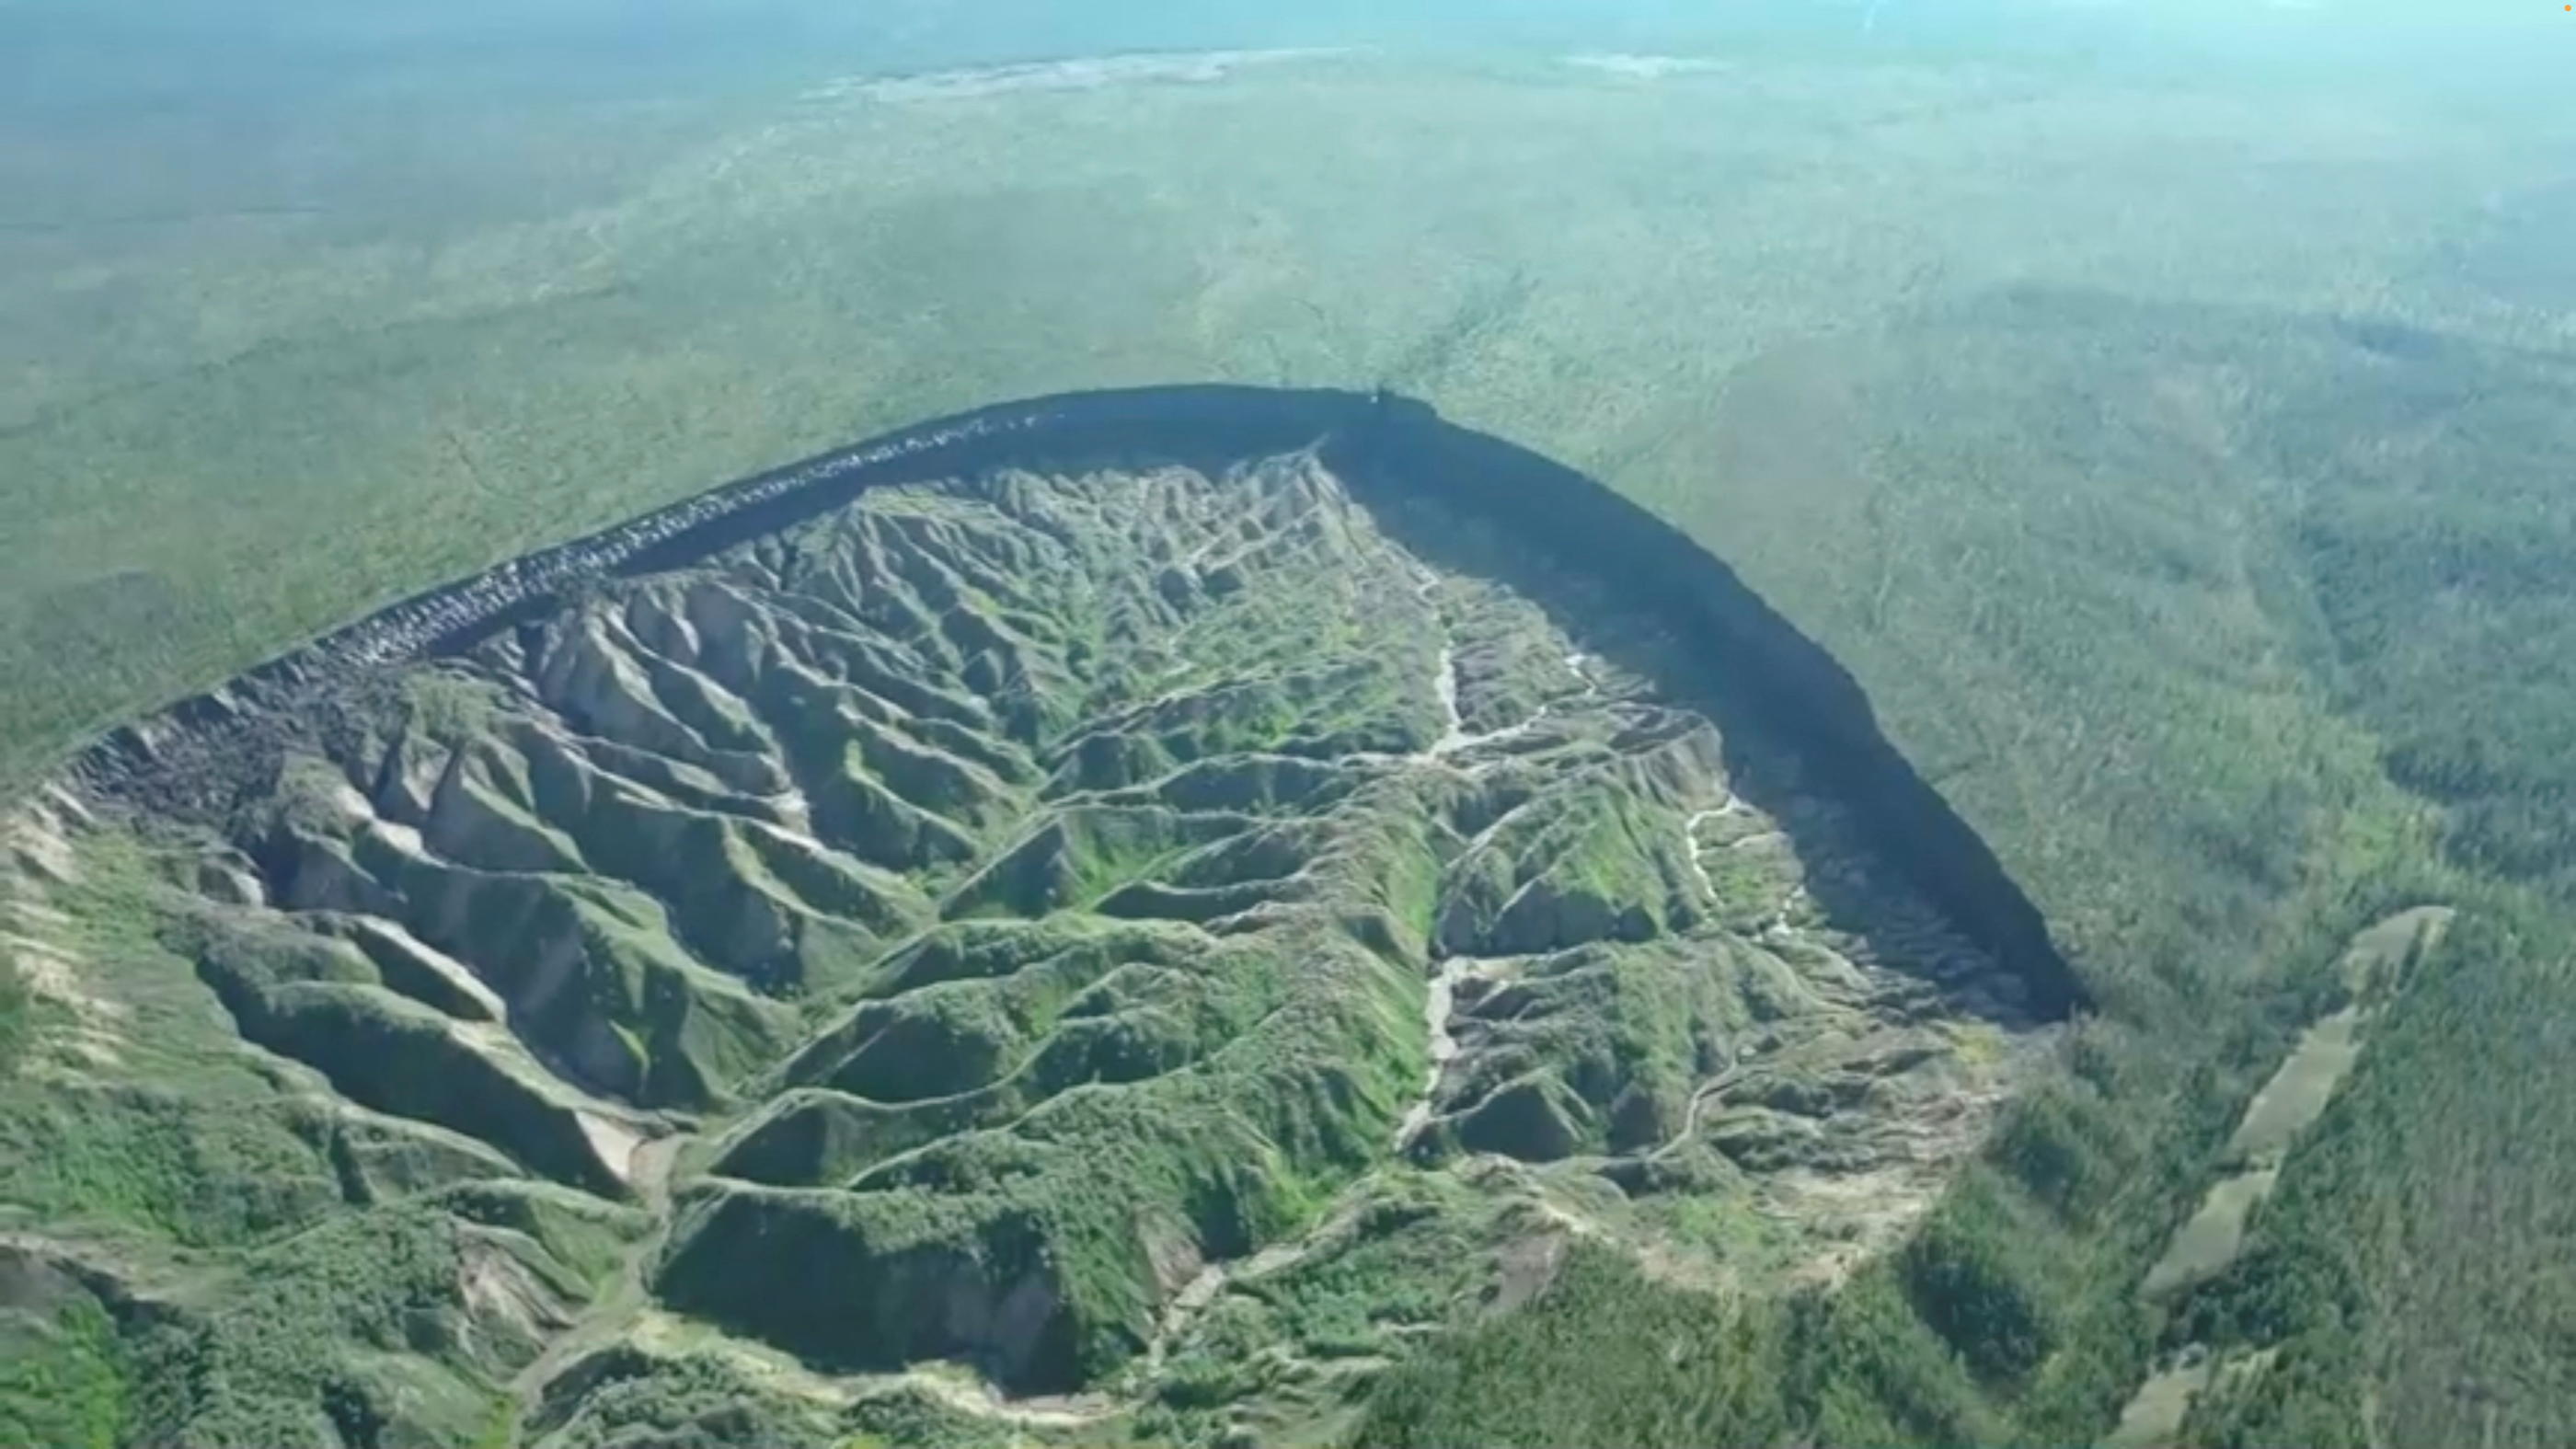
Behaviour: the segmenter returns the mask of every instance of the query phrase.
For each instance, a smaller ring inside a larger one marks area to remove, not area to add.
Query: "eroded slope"
[[[525,1402],[525,1436],[605,1437],[690,1375],[734,1375],[833,1423],[896,1390],[1045,1427],[988,1396],[1085,1392],[1051,1413],[1074,1424],[1154,1404],[1153,1433],[1206,1432],[1322,1412],[1416,1336],[1535,1291],[1572,1235],[1616,1244],[1674,1280],[1713,1287],[1840,1272],[1918,1214],[2042,1035],[2036,995],[1926,901],[1779,725],[1717,727],[1736,667],[1489,524],[1379,487],[1362,501],[1313,448],[1232,464],[996,468],[892,488],[673,571],[600,583],[452,658],[404,666],[213,839],[164,833],[148,848],[59,809],[44,838],[150,860],[157,960],[183,963],[280,1090],[310,1102],[344,1214],[317,1204],[290,1222],[415,1220],[448,1245],[411,1296],[474,1325],[499,1314],[525,1331],[386,1337],[314,1386],[316,1433],[405,1419],[404,1361]],[[62,965],[62,992],[113,998],[116,972]],[[31,889],[76,898],[83,865],[29,872]],[[65,1090],[107,1092],[106,1074],[63,1060]],[[989,1389],[911,1370],[940,1359],[968,1366]],[[121,1006],[103,999],[94,1032],[112,1055]]]

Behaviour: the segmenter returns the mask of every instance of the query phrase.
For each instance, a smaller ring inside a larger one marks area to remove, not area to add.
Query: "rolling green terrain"
[[[533,96],[508,79],[181,122],[141,108],[67,146],[38,126],[0,150],[0,767],[17,793],[0,1004],[0,1442],[680,1443],[738,1441],[2099,1442],[2145,1383],[2201,1385],[2155,1417],[2186,1443],[2559,1443],[2576,1420],[2569,1131],[2576,457],[2576,118],[2390,86],[1748,51],[1681,60],[1174,59],[921,85],[744,65],[719,85]],[[1204,530],[1333,494],[1330,476],[971,479],[870,505],[844,528],[621,590],[405,686],[360,754],[312,760],[233,842],[84,821],[40,784],[80,739],[412,590],[876,428],[1010,395],[1192,377],[1396,386],[1601,477],[1721,555],[1864,684],[1884,728],[2037,902],[2097,1010],[2044,1028],[1964,974],[1903,1000],[1939,930],[1895,891],[1838,920],[1780,908],[1807,875],[1886,849],[1779,786],[1746,817],[1688,721],[1726,682],[1654,653],[1651,622],[1528,587],[1528,571],[1355,510],[1226,593],[1157,572],[1213,535],[1144,536],[1091,490],[1165,487]],[[2147,1281],[2212,1193],[2250,1167],[2239,1123],[2313,1030],[2355,1008],[2369,1024],[2316,1120],[2261,1153],[2270,1188],[2188,1282]],[[2404,969],[2357,989],[2339,968],[2358,932],[2425,905],[2457,914]],[[963,636],[824,606],[835,557]],[[805,1279],[867,1285],[821,1314]]]

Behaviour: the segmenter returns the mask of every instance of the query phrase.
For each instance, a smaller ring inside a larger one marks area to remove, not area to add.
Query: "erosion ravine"
[[[1253,1438],[1323,1421],[1414,1344],[1541,1290],[1574,1238],[1621,1251],[1669,1282],[1763,1291],[1840,1274],[1924,1213],[2084,995],[1997,859],[1884,739],[1853,680],[1696,544],[1583,476],[1391,396],[1188,387],[1046,398],[941,421],[775,472],[402,603],[96,745],[18,820],[13,926],[87,1025],[45,1070],[103,1121],[136,1110],[139,1068],[227,1073],[230,1093],[151,1109],[214,1112],[303,1188],[175,1257],[105,1220],[11,1250],[169,1318],[212,1365],[157,1406],[175,1440],[224,1439],[317,1420],[436,1433],[498,1414],[522,1442],[594,1444],[685,1403],[758,1405],[744,1432],[858,1431],[902,1406],[1035,1432],[1099,1426],[1145,1407]],[[349,1263],[402,1265],[397,1299],[325,1291],[261,1310],[295,1332],[227,1339],[263,1254],[346,1240]]]

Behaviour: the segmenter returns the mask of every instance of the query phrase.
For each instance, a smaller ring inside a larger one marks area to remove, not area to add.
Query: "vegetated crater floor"
[[[1473,507],[1473,481],[1410,487],[1404,450],[1361,448],[1348,433],[1239,455],[1136,439],[896,481],[666,569],[590,580],[434,655],[370,666],[262,782],[201,824],[155,834],[195,979],[282,1084],[345,1117],[334,1156],[350,1205],[437,1201],[490,1239],[455,1285],[453,1310],[499,1348],[476,1366],[527,1396],[532,1430],[565,1431],[650,1367],[713,1355],[783,1393],[911,1380],[951,1407],[1058,1394],[1069,1422],[1259,1354],[1309,1388],[1366,1376],[1431,1332],[1539,1291],[1569,1238],[1612,1244],[1677,1282],[1745,1287],[1839,1274],[1923,1211],[2064,1010],[2063,985],[2009,966],[1913,849],[1806,744],[1794,692],[1740,707],[1764,661],[1652,606],[1616,566]],[[565,1273],[529,1213],[492,1211],[494,1186],[621,1224],[611,1266]]]

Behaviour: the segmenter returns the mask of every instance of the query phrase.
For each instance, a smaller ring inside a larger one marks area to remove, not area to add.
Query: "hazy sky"
[[[74,101],[94,92],[215,90],[274,81],[279,69],[348,78],[352,64],[553,66],[568,85],[587,79],[569,71],[798,61],[845,69],[915,69],[1143,48],[1357,44],[1632,48],[1790,39],[1810,44],[2037,53],[2117,64],[2272,64],[2291,70],[2328,66],[2405,81],[2489,87],[2512,75],[2550,79],[2576,97],[2576,18],[2553,0],[1071,0],[368,0],[0,0],[0,99]]]

